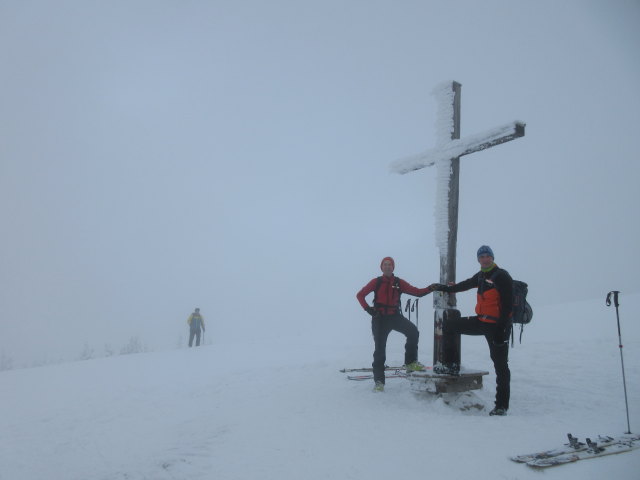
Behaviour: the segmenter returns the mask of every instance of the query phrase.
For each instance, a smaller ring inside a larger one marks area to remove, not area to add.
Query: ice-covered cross
[[[525,132],[525,123],[516,121],[460,140],[460,109],[461,83],[450,81],[441,84],[434,89],[433,93],[436,97],[438,105],[436,147],[420,154],[394,161],[391,165],[392,172],[403,174],[423,168],[435,165],[437,170],[437,187],[435,208],[436,230],[436,242],[440,255],[440,283],[455,282],[457,231],[458,219],[459,182],[460,157],[498,145],[523,136]],[[445,310],[455,310],[456,302],[454,294],[434,295],[435,316],[434,321],[434,365],[452,363],[459,363],[459,338],[457,348],[457,359],[443,359],[442,328]]]

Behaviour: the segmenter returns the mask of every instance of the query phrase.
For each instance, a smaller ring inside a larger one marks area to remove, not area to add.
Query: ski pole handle
[[[614,300],[614,304],[616,308],[619,307],[618,297],[619,291],[612,291],[607,294],[606,301],[606,305],[609,306],[611,305],[611,297],[613,293]]]

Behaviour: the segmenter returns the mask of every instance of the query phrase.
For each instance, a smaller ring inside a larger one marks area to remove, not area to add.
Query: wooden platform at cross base
[[[484,371],[463,369],[459,375],[441,374],[435,373],[431,370],[419,371],[408,373],[406,378],[410,381],[412,390],[416,392],[421,392],[438,394],[443,393],[457,393],[480,389],[482,388],[482,377],[490,372]]]

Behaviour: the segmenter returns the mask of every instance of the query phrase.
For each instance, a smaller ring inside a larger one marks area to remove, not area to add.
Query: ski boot
[[[407,373],[419,371],[424,371],[425,369],[424,365],[417,361],[414,361],[404,366],[407,372]]]

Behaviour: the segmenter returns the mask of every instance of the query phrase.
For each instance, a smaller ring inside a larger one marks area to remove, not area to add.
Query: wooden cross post
[[[460,140],[460,110],[461,84],[455,81],[437,88],[434,92],[439,98],[439,135],[437,147],[426,152],[393,162],[391,166],[392,171],[402,174],[435,165],[438,169],[438,197],[436,201],[436,238],[440,253],[440,283],[445,284],[455,281],[458,214],[460,157],[524,136],[525,132],[525,124],[521,122],[513,122],[484,133]],[[458,371],[460,364],[460,336],[450,337],[443,337],[443,324],[450,318],[461,315],[456,308],[455,294],[434,293],[434,339],[433,360],[434,372],[444,374]]]

